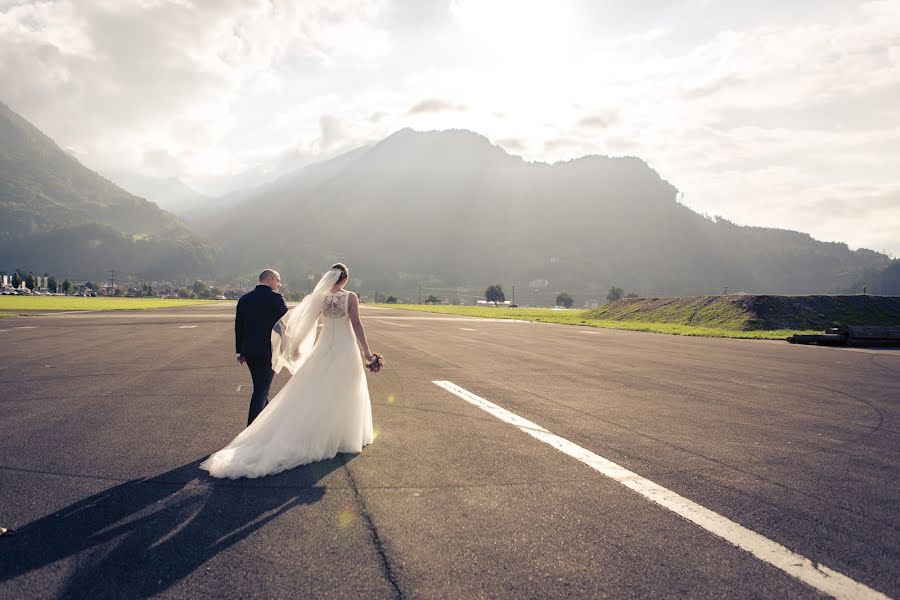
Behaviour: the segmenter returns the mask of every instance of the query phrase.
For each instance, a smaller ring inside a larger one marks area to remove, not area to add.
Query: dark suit
[[[241,297],[237,305],[235,325],[236,353],[244,357],[251,374],[253,387],[248,417],[248,426],[267,405],[269,390],[274,374],[272,367],[271,330],[288,309],[283,296],[266,285],[260,284],[253,290]]]

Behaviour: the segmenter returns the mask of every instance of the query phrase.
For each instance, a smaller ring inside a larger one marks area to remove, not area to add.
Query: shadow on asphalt
[[[77,555],[73,574],[54,596],[72,598],[97,597],[144,598],[161,593],[212,558],[296,506],[316,503],[325,495],[325,488],[313,486],[328,474],[348,463],[355,455],[339,455],[334,459],[296,468],[281,474],[260,479],[222,480],[212,478],[198,467],[198,460],[154,477],[132,480],[101,492],[17,529],[15,536],[3,541],[0,554],[0,583]],[[255,571],[255,565],[247,564],[248,570]]]

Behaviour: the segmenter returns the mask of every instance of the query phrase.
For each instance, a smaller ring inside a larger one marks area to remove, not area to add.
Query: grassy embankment
[[[862,296],[705,296],[699,297],[625,300],[590,310],[565,310],[459,306],[387,305],[382,306],[436,313],[521,320],[681,335],[754,339],[783,339],[798,333],[821,333],[824,328],[842,324],[900,324],[900,305],[893,299]]]
[[[218,301],[181,299],[135,298],[113,298],[101,297],[95,298],[56,296],[0,296],[0,317],[24,316],[45,313],[72,311],[104,311],[127,310],[140,310],[181,307],[202,304],[212,304]]]

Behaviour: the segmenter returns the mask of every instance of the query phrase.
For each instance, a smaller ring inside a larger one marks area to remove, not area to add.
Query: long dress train
[[[256,419],[223,449],[212,455],[199,466],[215,477],[258,477],[283,471],[301,465],[334,457],[338,452],[358,453],[373,440],[371,407],[364,367],[348,315],[348,291],[325,295],[320,315],[324,318],[324,325],[308,358]]]

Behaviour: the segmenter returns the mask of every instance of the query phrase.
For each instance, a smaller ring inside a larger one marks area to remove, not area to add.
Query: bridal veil
[[[309,356],[315,342],[318,319],[325,297],[343,274],[339,269],[331,269],[323,275],[313,291],[304,297],[300,304],[287,312],[275,325],[271,335],[272,357],[272,367],[276,374],[285,366],[293,375]]]

